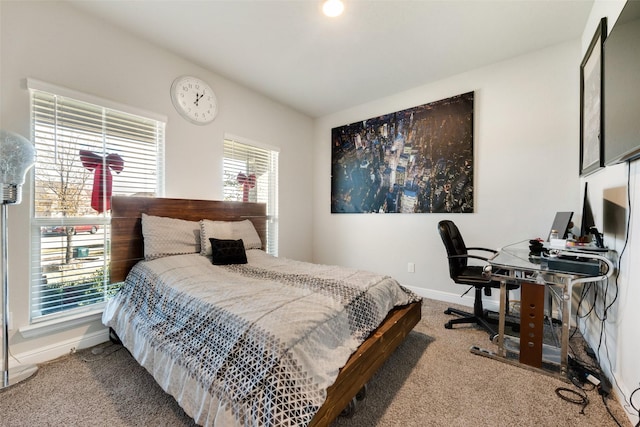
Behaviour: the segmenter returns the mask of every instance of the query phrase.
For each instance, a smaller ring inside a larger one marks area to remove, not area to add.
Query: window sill
[[[39,322],[17,329],[24,338],[32,338],[71,328],[89,323],[97,320],[101,320],[103,311],[103,307],[89,311],[62,317],[46,321]]]

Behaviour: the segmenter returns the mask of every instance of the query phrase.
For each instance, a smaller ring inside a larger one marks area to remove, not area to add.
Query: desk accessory
[[[548,252],[547,248],[546,250],[542,241],[538,239],[533,239],[529,241],[529,249],[530,251],[529,255],[532,256],[536,256],[540,257],[543,252]]]
[[[598,230],[595,226],[591,226],[589,230],[591,234],[595,237],[596,241],[596,246],[600,248],[604,248],[604,245],[601,233],[600,234]]]

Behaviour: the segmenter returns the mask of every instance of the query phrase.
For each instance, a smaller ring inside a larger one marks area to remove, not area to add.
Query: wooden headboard
[[[113,196],[111,203],[111,222],[110,279],[111,283],[123,281],[130,270],[136,263],[144,258],[144,248],[141,223],[141,214],[175,218],[194,221],[205,219],[224,221],[229,221],[249,219],[254,225],[261,239],[264,250],[266,243],[266,232],[267,224],[266,205],[261,203],[217,201],[163,198],[135,197],[127,197]]]

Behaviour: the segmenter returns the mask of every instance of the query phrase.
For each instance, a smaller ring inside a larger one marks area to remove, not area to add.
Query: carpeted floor
[[[450,316],[442,314],[448,304],[426,299],[423,306],[423,319],[368,385],[366,398],[360,402],[353,416],[339,418],[332,427],[411,426],[617,426],[596,390],[586,391],[589,403],[584,407],[561,399],[555,394],[558,387],[578,390],[575,386],[551,377],[470,353],[469,348],[473,345],[488,348],[492,346],[485,332],[465,325],[449,331],[442,326]],[[123,347],[105,343],[43,365],[32,379],[0,392],[0,426],[194,426],[193,422],[135,361]],[[622,407],[612,398],[607,398],[607,404],[621,425],[631,425]]]

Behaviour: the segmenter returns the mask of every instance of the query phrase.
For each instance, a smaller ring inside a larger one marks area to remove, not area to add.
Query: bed
[[[252,203],[137,197],[112,197],[111,263],[110,278],[112,283],[124,281],[122,288],[107,304],[102,322],[112,328],[135,358],[199,425],[294,425],[327,426],[362,394],[365,385],[421,318],[421,299],[390,278],[372,273],[277,258],[265,253],[267,218],[264,204]],[[158,235],[164,220],[200,222],[200,246],[194,253],[164,255],[160,247],[148,248],[153,238],[143,239],[143,219],[146,236]],[[247,262],[214,265],[216,260],[237,252],[237,239],[228,234],[229,227],[249,223],[252,235],[241,231]],[[212,254],[207,256],[206,239],[219,232],[220,240],[210,239]],[[321,338],[330,342],[327,348],[315,348]],[[238,350],[241,342],[249,342],[250,350]],[[231,344],[221,341],[220,334],[232,337]],[[339,318],[346,319],[348,326],[337,327]],[[270,327],[281,329],[274,340]],[[220,253],[219,244],[234,246],[230,253],[225,245]],[[337,306],[339,314],[324,312]],[[344,282],[347,290],[335,288]],[[378,302],[380,296],[392,299]],[[247,309],[248,300],[256,306]],[[287,292],[279,292],[284,283]]]

